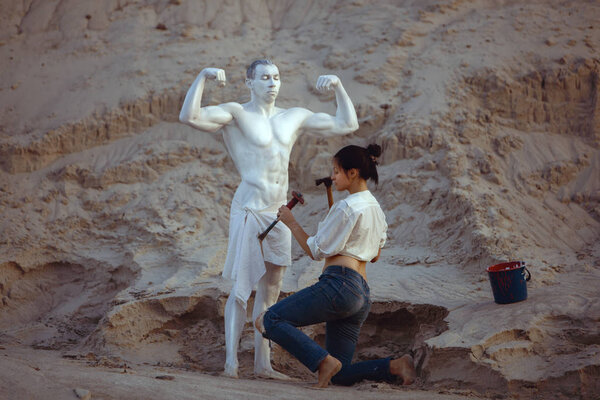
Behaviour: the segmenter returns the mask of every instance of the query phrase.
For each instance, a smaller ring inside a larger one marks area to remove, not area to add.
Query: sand
[[[357,360],[399,354],[420,348],[418,382],[409,390],[396,384],[361,383],[351,388],[329,388],[327,396],[367,398],[453,398],[468,397],[580,399],[600,399],[600,148],[600,31],[598,2],[506,1],[248,1],[0,0],[0,298],[0,398],[74,398],[73,388],[88,389],[94,398],[142,398],[187,397],[222,398],[320,396],[301,384],[257,380],[252,373],[253,346],[250,323],[242,337],[239,381],[218,377],[224,363],[223,309],[231,284],[220,277],[226,253],[229,205],[239,179],[220,134],[204,134],[177,122],[186,89],[204,66],[225,68],[229,82],[224,89],[208,84],[203,104],[249,100],[243,79],[248,62],[267,56],[279,66],[283,83],[277,103],[280,107],[303,106],[315,111],[335,112],[334,98],[313,90],[318,74],[338,74],[358,110],[360,130],[347,137],[324,140],[305,133],[296,143],[290,160],[290,189],[302,191],[307,203],[293,211],[310,234],[327,211],[326,194],[313,181],[330,173],[330,156],[343,145],[377,142],[383,146],[379,185],[371,188],[384,209],[390,228],[381,260],[367,269],[374,306],[359,339]],[[526,302],[504,305],[494,303],[486,267],[507,260],[525,260],[532,275]],[[292,266],[285,272],[282,297],[316,281],[321,265],[308,259],[294,243]],[[315,377],[275,345],[272,365],[305,383]],[[317,326],[306,331],[321,341],[324,328]],[[153,378],[159,374],[174,376],[174,381]],[[133,372],[116,373],[126,363]]]

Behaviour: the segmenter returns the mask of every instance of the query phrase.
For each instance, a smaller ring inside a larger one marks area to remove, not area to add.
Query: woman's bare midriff
[[[361,261],[351,257],[342,255],[337,255],[327,258],[326,257],[324,268],[323,266],[323,271],[329,266],[333,265],[337,265],[352,269],[357,272],[362,276],[365,281],[367,281],[366,270],[366,261]]]

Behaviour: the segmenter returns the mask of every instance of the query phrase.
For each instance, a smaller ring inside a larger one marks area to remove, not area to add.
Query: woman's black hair
[[[355,167],[359,172],[360,177],[366,180],[371,179],[378,185],[377,159],[381,154],[382,150],[380,146],[376,144],[369,144],[366,148],[354,145],[350,145],[343,148],[335,154],[334,159],[338,165],[345,171],[349,171]]]

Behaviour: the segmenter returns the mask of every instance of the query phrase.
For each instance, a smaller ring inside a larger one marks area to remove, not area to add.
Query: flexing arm
[[[220,106],[213,106],[201,107],[202,96],[206,79],[215,79],[220,86],[224,86],[226,81],[225,71],[217,68],[206,68],[201,71],[188,91],[185,98],[179,117],[181,122],[203,131],[212,132],[216,131],[233,120],[233,116]]]
[[[323,75],[318,78],[316,86],[317,90],[322,91],[334,90],[336,95],[337,109],[335,117],[325,113],[315,113],[310,115],[303,123],[301,128],[315,132],[325,136],[330,136],[347,134],[356,130],[359,126],[355,110],[351,100],[338,77],[334,75]]]

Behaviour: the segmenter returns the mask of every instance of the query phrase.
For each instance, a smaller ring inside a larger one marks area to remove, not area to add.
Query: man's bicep
[[[197,129],[209,132],[215,132],[232,121],[233,117],[232,113],[220,106],[208,106],[197,110],[183,110],[180,114],[180,121]]]
[[[208,106],[201,109],[202,114],[199,119],[212,124],[225,125],[229,123],[233,120],[233,116],[231,112],[227,110],[226,106]]]
[[[301,128],[310,131],[329,131],[333,130],[335,123],[334,117],[328,114],[324,113],[311,113],[304,121]]]

